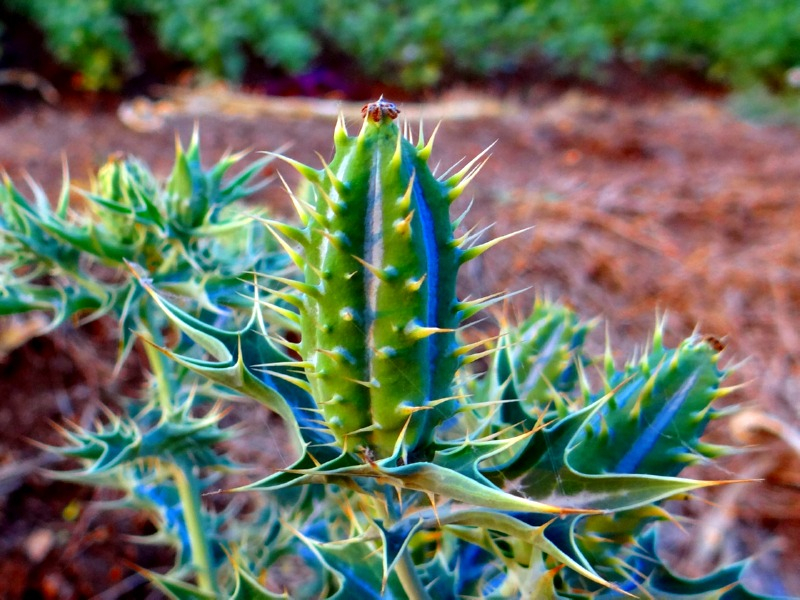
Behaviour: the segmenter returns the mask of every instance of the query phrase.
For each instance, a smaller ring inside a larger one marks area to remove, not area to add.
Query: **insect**
[[[712,335],[707,335],[703,336],[702,340],[712,348],[716,352],[722,352],[726,347],[725,343],[718,338]]]
[[[400,112],[401,112],[394,103],[384,100],[382,95],[377,101],[365,105],[361,110],[362,117],[368,117],[372,120],[377,123],[387,116],[392,119],[396,119]]]
[[[372,468],[376,468],[376,462],[375,464],[376,456],[374,450],[366,445],[361,448],[360,452],[365,463],[369,464]]]

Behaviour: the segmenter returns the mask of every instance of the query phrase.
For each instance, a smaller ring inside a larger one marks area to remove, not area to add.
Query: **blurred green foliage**
[[[144,2],[122,1],[131,12],[139,12],[149,17],[162,48],[175,55],[189,60],[213,74],[232,79],[240,78],[246,65],[245,48],[249,49],[270,66],[279,66],[292,73],[304,70],[319,53],[319,45],[314,34],[318,4],[316,0],[300,2],[292,0],[228,0],[210,3],[199,0],[148,0]]]
[[[81,73],[81,86],[90,89],[118,86],[130,72],[128,63],[133,55],[133,48],[127,36],[125,19],[117,9],[115,0],[65,0],[56,4],[45,0],[5,0],[7,8],[26,16],[38,26],[44,34],[48,49],[57,61]]]
[[[213,75],[235,80],[241,78],[250,55],[290,73],[304,73],[316,63],[325,64],[325,49],[334,49],[348,55],[368,77],[412,89],[436,86],[446,77],[486,77],[519,69],[535,58],[545,58],[564,73],[599,78],[603,67],[617,58],[640,67],[665,64],[698,71],[711,79],[740,88],[763,83],[774,89],[783,87],[786,70],[797,65],[800,42],[800,4],[795,0],[458,0],[360,1],[224,0],[212,3],[199,0],[71,0],[55,3],[48,0],[4,0],[9,13],[27,17],[43,31],[48,49],[58,61],[82,74],[81,85],[93,89],[117,86],[137,70],[135,52],[126,30],[128,16],[144,17],[162,50],[179,59],[185,59]]]

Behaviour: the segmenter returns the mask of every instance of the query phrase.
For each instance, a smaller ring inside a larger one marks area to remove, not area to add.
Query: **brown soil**
[[[751,576],[754,587],[775,594],[778,575],[789,593],[800,594],[800,447],[798,432],[800,416],[800,240],[794,233],[800,222],[800,129],[745,123],[726,110],[723,99],[693,95],[637,92],[634,96],[535,89],[500,100],[473,93],[454,94],[427,113],[446,112],[433,155],[443,166],[474,155],[496,140],[492,159],[470,187],[475,201],[468,223],[495,224],[496,235],[534,224],[535,230],[511,239],[469,267],[462,284],[473,296],[534,286],[514,299],[515,310],[524,311],[536,293],[566,300],[586,316],[603,315],[620,360],[646,340],[658,313],[668,312],[668,341],[673,343],[697,328],[724,341],[727,365],[741,363],[732,379],[750,384],[731,398],[747,411],[714,429],[717,439],[760,445],[756,452],[724,462],[725,472],[704,473],[719,478],[751,478],[765,481],[719,488],[687,505],[687,533],[671,536],[686,550],[676,562],[683,572],[695,574],[759,551]],[[62,517],[99,495],[73,485],[52,482],[35,471],[48,460],[25,440],[57,441],[48,420],[82,417],[99,400],[137,385],[135,358],[120,380],[110,381],[114,327],[100,323],[86,329],[65,329],[11,353],[0,367],[0,449],[0,586],[10,598],[85,598],[117,585],[110,597],[147,597],[140,579],[122,559],[152,567],[167,563],[170,555],[128,544],[120,535],[148,531],[137,515],[111,518],[87,509],[71,522]],[[159,174],[166,175],[172,161],[174,133],[188,141],[194,120],[200,121],[203,155],[210,161],[227,149],[271,150],[293,141],[289,155],[309,163],[330,154],[333,119],[325,115],[330,105],[261,104],[222,93],[209,95],[181,92],[168,104],[139,106],[149,121],[126,120],[146,131],[133,131],[114,112],[72,100],[69,111],[35,102],[0,111],[0,164],[20,184],[25,171],[54,194],[60,184],[62,154],[68,156],[71,174],[79,186],[115,150],[145,158]],[[282,215],[290,212],[286,193],[272,185],[260,200]],[[603,344],[601,325],[595,344]]]

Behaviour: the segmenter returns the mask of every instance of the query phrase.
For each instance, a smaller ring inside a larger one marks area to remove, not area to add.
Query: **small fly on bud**
[[[725,343],[718,338],[712,335],[703,335],[702,341],[704,342],[716,352],[722,352],[726,347]]]
[[[365,105],[361,110],[362,117],[367,118],[367,117],[377,123],[387,116],[392,120],[396,119],[400,112],[401,112],[394,103],[384,100],[382,95],[377,101]]]
[[[369,464],[372,468],[376,468],[376,462],[375,464],[376,456],[374,451],[371,447],[364,445],[360,451],[365,463]]]

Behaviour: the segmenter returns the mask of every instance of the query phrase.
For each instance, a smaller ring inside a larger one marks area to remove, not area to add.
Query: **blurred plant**
[[[271,159],[258,160],[227,181],[224,176],[244,155],[227,155],[209,170],[202,167],[196,131],[186,152],[178,143],[173,171],[165,183],[158,182],[146,165],[134,157],[114,156],[100,169],[90,191],[81,192],[89,207],[79,211],[72,205],[68,174],[65,166],[64,183],[55,208],[35,181],[29,180],[35,201],[30,203],[6,175],[0,194],[0,224],[4,238],[0,251],[3,279],[0,291],[0,314],[12,314],[35,310],[48,310],[54,315],[47,331],[76,314],[85,321],[108,314],[119,320],[122,357],[129,351],[133,333],[144,327],[156,334],[163,324],[163,316],[152,308],[130,270],[134,268],[158,290],[187,298],[206,312],[223,315],[246,304],[240,295],[252,287],[240,280],[247,271],[280,269],[282,259],[274,257],[275,243],[231,204],[258,191],[268,181],[259,178],[259,173]]]
[[[438,0],[434,3],[417,0],[405,3],[379,2],[363,3],[348,0],[338,3],[326,3],[322,10],[322,27],[325,34],[340,48],[357,60],[363,72],[378,79],[412,89],[434,86],[442,80],[447,70],[455,68],[461,75],[484,75],[513,70],[538,47],[536,36],[525,36],[517,21],[524,9],[507,7],[501,2],[466,2],[462,0]],[[375,36],[374,31],[381,31],[381,35]]]
[[[116,9],[114,0],[71,0],[55,3],[44,0],[7,0],[5,4],[10,9],[25,16],[43,31],[47,47],[57,61],[76,69],[80,74],[80,87],[91,90],[117,87],[132,74],[133,49],[127,34],[124,18]]]
[[[758,598],[740,584],[741,563],[701,579],[681,579],[663,565],[656,551],[658,522],[670,518],[662,503],[716,483],[678,477],[686,465],[708,462],[729,450],[700,440],[708,421],[720,415],[711,403],[727,393],[717,347],[696,335],[672,349],[662,343],[663,321],[643,355],[618,369],[610,351],[596,358],[584,346],[592,326],[561,305],[540,300],[519,326],[504,322],[497,338],[466,344],[460,332],[469,318],[507,295],[460,301],[455,293],[458,268],[504,239],[481,241],[482,232],[460,232],[462,217],[451,222],[450,207],[482,166],[483,153],[456,172],[436,176],[427,168],[434,141],[399,133],[396,107],[382,99],[365,107],[360,133],[350,136],[341,117],[334,132],[335,157],[317,170],[285,157],[308,181],[304,193],[292,196],[300,224],[247,216],[231,202],[252,192],[261,160],[228,181],[222,176],[238,157],[228,157],[207,171],[201,167],[196,136],[185,153],[179,146],[173,174],[162,184],[134,159],[114,159],[102,169],[88,197],[92,212],[71,213],[66,185],[54,211],[35,184],[33,205],[7,180],[1,196],[4,314],[50,308],[54,325],[75,313],[112,314],[122,322],[124,347],[131,328],[140,332],[153,373],[140,400],[119,399],[124,411],[107,415],[92,431],[73,424],[62,428],[67,445],[53,450],[81,462],[81,469],[56,475],[122,491],[119,504],[149,511],[159,529],[151,541],[171,544],[178,552],[175,566],[167,575],[148,574],[155,584],[174,598],[277,598],[282,591],[301,598],[616,598]],[[200,496],[226,472],[241,467],[223,453],[223,443],[242,434],[221,425],[223,400],[232,394],[252,398],[282,416],[297,458],[291,467],[231,492],[262,490],[261,502],[245,511],[236,500],[217,510]],[[296,575],[280,587],[275,579],[288,568]],[[99,267],[113,267],[113,277],[100,278]],[[489,362],[484,373],[474,369],[483,357]],[[595,386],[587,370],[598,370]]]
[[[228,465],[212,446],[229,435],[218,428],[220,408],[202,409],[209,399],[219,395],[157,352],[152,345],[163,343],[167,321],[136,281],[140,276],[163,293],[178,297],[207,318],[223,323],[236,322],[243,307],[249,314],[249,304],[241,298],[252,294],[247,273],[280,269],[286,261],[275,255],[276,245],[252,219],[231,208],[233,202],[252,195],[269,182],[259,175],[271,158],[262,158],[226,180],[229,170],[241,160],[243,155],[226,156],[208,170],[202,166],[196,130],[187,151],[178,143],[173,171],[165,182],[159,182],[147,167],[134,157],[114,156],[99,170],[90,191],[81,192],[88,203],[79,208],[72,202],[67,171],[55,209],[36,182],[29,181],[35,201],[26,200],[7,176],[0,191],[1,264],[0,315],[45,311],[51,314],[50,321],[29,321],[40,325],[27,333],[32,336],[46,333],[72,317],[85,321],[108,315],[120,322],[120,365],[126,358],[138,333],[146,337],[145,349],[152,373],[142,399],[119,399],[127,413],[120,417],[108,412],[106,423],[89,432],[71,425],[62,431],[71,445],[56,451],[85,461],[88,467],[80,474],[58,474],[87,483],[118,488],[126,494],[125,504],[150,510],[162,523],[157,541],[173,541],[179,550],[178,566],[196,572],[200,582],[216,586],[210,569],[224,557],[214,540],[222,520],[202,507],[198,492],[206,480],[198,478],[198,468],[218,469]],[[176,347],[189,348],[181,340]]]
[[[671,65],[687,68],[740,89],[761,83],[773,90],[785,89],[785,73],[796,65],[799,36],[800,8],[794,0],[765,0],[757,3],[732,0],[611,0],[602,4],[577,0],[450,0],[391,2],[387,0],[324,2],[233,0],[210,5],[202,0],[143,0],[75,0],[55,4],[46,0],[7,0],[11,13],[25,15],[43,31],[46,44],[57,60],[82,74],[82,86],[91,89],[117,86],[139,69],[126,29],[126,17],[143,16],[162,49],[216,76],[239,80],[245,71],[248,52],[271,66],[293,73],[306,72],[328,47],[340,50],[355,61],[360,71],[381,81],[413,89],[435,86],[445,79],[493,75],[518,71],[534,58],[543,57],[564,73],[596,79],[617,59],[641,67]]]
[[[312,33],[317,21],[318,4],[317,0],[301,2],[289,0],[275,0],[268,2],[253,0],[229,0],[224,3],[209,4],[198,0],[152,0],[148,2],[123,2],[128,10],[141,13],[150,18],[163,48],[176,56],[187,59],[214,75],[236,80],[243,76],[246,65],[246,47],[268,65],[281,67],[291,73],[302,72],[319,52],[319,44]]]
[[[728,97],[726,104],[740,118],[762,124],[773,125],[791,125],[796,127],[800,125],[800,93],[796,91],[777,95],[760,86],[751,88],[745,91],[732,94]]]
[[[126,17],[139,14],[147,19],[162,49],[179,59],[186,59],[214,76],[237,80],[243,75],[248,49],[269,65],[281,67],[292,73],[301,72],[319,52],[319,46],[312,32],[316,21],[317,1],[298,3],[282,0],[265,3],[254,0],[232,0],[213,5],[197,0],[133,2],[129,0],[72,0],[55,4],[46,0],[8,0],[7,5],[13,12],[29,19],[42,30],[47,47],[58,61],[80,73],[80,87],[91,90],[117,87],[141,70],[134,48],[128,35]]]

